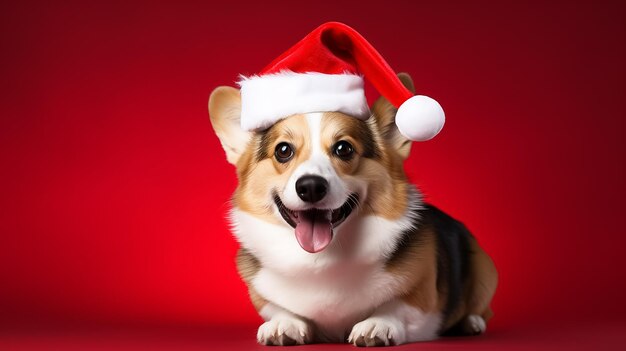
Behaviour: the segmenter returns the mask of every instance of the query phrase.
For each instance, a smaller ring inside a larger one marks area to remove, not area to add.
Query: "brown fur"
[[[434,312],[441,309],[442,301],[445,301],[445,296],[440,296],[437,290],[436,252],[435,235],[431,227],[426,227],[421,229],[419,234],[412,236],[412,240],[408,243],[391,258],[387,263],[386,267],[387,271],[404,278],[405,283],[400,294],[405,302],[418,308],[425,312]]]
[[[288,180],[292,172],[309,157],[310,145],[308,126],[303,115],[296,115],[280,121],[264,132],[255,134],[249,142],[249,146],[243,152],[237,164],[237,170],[239,182],[233,197],[233,204],[245,211],[273,223],[279,222],[272,214],[272,208],[273,204],[271,192],[281,189]],[[287,142],[293,145],[296,151],[294,157],[289,163],[279,163],[273,156],[275,146],[281,142]],[[266,154],[265,158],[258,157],[259,154]]]
[[[400,295],[405,302],[426,312],[443,311],[447,298],[447,287],[442,285],[438,291],[437,278],[437,260],[434,229],[430,224],[425,223],[417,232],[410,236],[410,242],[406,243],[387,263],[386,268],[389,272],[403,277],[405,283]],[[470,238],[470,265],[468,283],[463,293],[464,298],[445,322],[442,330],[446,330],[458,323],[467,316],[473,314],[481,316],[487,321],[491,318],[493,314],[489,306],[497,285],[498,276],[493,263],[489,256],[482,250],[474,238]]]
[[[251,284],[253,278],[261,268],[260,264],[256,258],[246,250],[242,248],[237,251],[236,263],[238,272],[248,287],[249,291],[249,295],[255,309],[259,311],[267,304],[266,300],[258,294]]]

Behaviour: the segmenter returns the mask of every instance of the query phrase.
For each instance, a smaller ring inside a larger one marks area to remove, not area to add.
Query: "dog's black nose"
[[[329,185],[326,179],[322,177],[314,175],[307,175],[303,176],[297,180],[295,185],[297,194],[303,201],[313,203],[317,202],[324,198],[327,193]]]

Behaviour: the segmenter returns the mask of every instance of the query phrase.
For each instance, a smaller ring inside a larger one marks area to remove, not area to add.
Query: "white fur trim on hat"
[[[305,73],[296,73],[289,71],[279,73],[248,77],[243,77],[238,83],[241,88],[241,99],[242,103],[241,118],[242,129],[248,131],[265,129],[282,119],[294,114],[318,112],[341,112],[366,121],[370,117],[369,109],[364,92],[364,82],[362,77],[352,74],[325,74],[313,72]]]

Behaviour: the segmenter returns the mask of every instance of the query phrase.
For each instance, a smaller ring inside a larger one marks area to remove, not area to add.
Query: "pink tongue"
[[[299,213],[298,222],[295,229],[295,234],[298,242],[303,249],[311,253],[315,253],[321,251],[328,246],[331,241],[333,235],[331,221],[326,216],[327,211],[311,210],[309,211],[302,211]]]

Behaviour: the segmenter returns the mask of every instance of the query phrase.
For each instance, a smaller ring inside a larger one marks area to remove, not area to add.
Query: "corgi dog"
[[[464,225],[423,200],[419,190],[407,180],[402,163],[409,155],[412,143],[400,133],[394,122],[397,110],[385,97],[381,97],[372,105],[370,119],[359,120],[340,112],[321,112],[290,115],[262,131],[245,131],[240,127],[241,95],[237,88],[221,86],[215,89],[209,98],[209,113],[212,125],[224,149],[228,162],[236,167],[238,185],[232,197],[230,216],[233,234],[241,245],[236,260],[238,271],[247,286],[252,303],[265,322],[258,328],[257,341],[264,345],[293,345],[313,343],[351,343],[357,346],[384,346],[436,339],[440,335],[474,335],[483,333],[492,314],[490,302],[495,292],[498,278],[494,264]],[[408,90],[415,92],[410,76],[401,73],[397,76]]]

